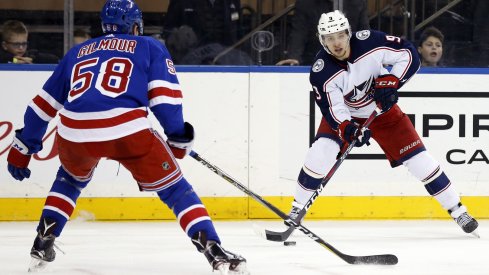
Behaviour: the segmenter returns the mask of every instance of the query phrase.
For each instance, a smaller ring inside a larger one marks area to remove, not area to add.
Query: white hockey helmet
[[[336,10],[328,13],[323,13],[320,18],[317,26],[318,32],[318,37],[320,42],[327,51],[329,52],[327,48],[323,43],[322,35],[325,35],[347,30],[350,39],[352,35],[351,28],[348,20],[344,14],[340,10]]]

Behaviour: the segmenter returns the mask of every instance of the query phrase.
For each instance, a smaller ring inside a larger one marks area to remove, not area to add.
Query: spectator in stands
[[[241,4],[240,0],[170,0],[163,26],[163,38],[167,41],[171,41],[167,46],[176,64],[180,64],[181,58],[191,51],[193,48],[205,46],[211,44],[216,44],[227,47],[238,41],[242,34],[241,25]],[[192,39],[192,41],[186,41],[186,39]]]
[[[440,30],[433,26],[425,29],[421,34],[419,43],[418,48],[418,52],[420,53],[421,63],[422,66],[427,66],[434,67],[439,66],[440,59],[442,58],[443,50],[444,35],[442,34]]]
[[[73,36],[74,44],[72,45],[77,45],[86,41],[90,39],[91,37],[88,31],[82,28],[78,28],[74,30]]]
[[[41,53],[34,49],[28,50],[28,31],[25,25],[21,21],[15,20],[8,20],[3,24],[2,31],[2,38],[0,54],[0,63],[14,63],[21,64],[44,63],[58,63],[59,59],[55,56],[51,54]]]
[[[322,13],[333,11],[333,0],[296,0],[295,7],[295,12],[292,21],[291,30],[288,41],[287,51],[284,60],[279,61],[276,65],[311,65],[317,52],[318,52],[321,46],[318,40],[316,32],[318,22]],[[369,29],[367,0],[351,0],[349,1],[344,1],[344,12],[350,23],[353,32],[360,30]]]
[[[489,67],[489,5],[489,1],[485,0],[472,0],[473,20],[473,41],[475,48],[471,55],[474,64],[472,65],[479,67]]]
[[[33,63],[33,59],[24,55],[27,53],[28,39],[28,32],[26,26],[22,22],[15,20],[9,20],[4,23],[2,29],[2,50],[0,53],[0,63],[11,63],[28,64]]]

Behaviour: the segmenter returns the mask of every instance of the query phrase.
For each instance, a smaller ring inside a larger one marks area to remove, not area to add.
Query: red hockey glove
[[[339,135],[342,139],[344,141],[348,143],[349,145],[354,140],[356,139],[355,147],[360,147],[364,145],[365,144],[370,145],[369,140],[371,136],[371,134],[370,129],[366,128],[364,129],[362,128],[358,125],[350,121],[346,120],[340,124],[338,129],[339,133]]]
[[[20,129],[15,131],[16,133],[12,144],[7,157],[8,166],[8,170],[12,177],[17,180],[21,181],[25,178],[30,178],[31,171],[27,168],[29,164],[31,158],[31,154],[29,153],[29,149],[24,143],[21,139],[21,135],[22,129]]]
[[[391,74],[385,74],[387,75],[382,75],[378,77],[375,81],[375,88],[374,99],[381,107],[383,112],[387,112],[394,104],[398,102],[398,95],[397,90],[399,86],[399,79],[395,76]]]
[[[185,134],[186,135],[177,137],[173,136],[172,137],[168,136],[167,142],[170,147],[171,150],[175,157],[179,159],[183,159],[185,156],[191,152],[194,140],[195,135],[193,126],[189,123],[185,122],[184,126],[185,130]]]

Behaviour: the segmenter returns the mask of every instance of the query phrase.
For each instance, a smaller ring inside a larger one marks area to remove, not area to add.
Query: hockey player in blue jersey
[[[461,204],[459,195],[438,163],[426,150],[424,145],[407,115],[403,113],[397,104],[398,98],[397,90],[411,78],[419,70],[420,62],[416,49],[411,43],[395,36],[372,30],[365,30],[352,33],[347,19],[339,10],[321,15],[318,25],[318,37],[323,49],[318,52],[310,72],[310,82],[316,94],[316,102],[323,115],[315,140],[308,152],[303,166],[298,177],[294,199],[289,217],[295,220],[301,210],[314,192],[320,185],[322,179],[333,166],[340,149],[357,139],[356,146],[361,146],[367,143],[370,137],[376,140],[384,152],[392,167],[404,165],[414,177],[421,181],[429,194],[435,198],[465,232],[476,235],[477,221],[467,213],[467,208]],[[373,122],[367,130],[360,126],[378,105],[382,108],[382,112]],[[386,69],[386,65],[392,66],[390,70]]]
[[[42,148],[42,140],[50,120],[59,114],[58,132],[56,137],[61,165],[46,200],[37,230],[37,234],[31,252],[32,262],[30,270],[38,270],[55,259],[54,242],[60,235],[76,204],[82,190],[87,186],[100,159],[104,157],[118,161],[129,170],[141,190],[155,192],[166,205],[172,209],[179,223],[199,252],[203,253],[214,271],[246,274],[246,259],[222,248],[220,240],[206,209],[198,196],[183,176],[175,157],[182,158],[190,152],[194,138],[194,128],[182,118],[182,95],[173,63],[167,49],[154,38],[140,36],[143,32],[142,12],[132,0],[108,0],[101,10],[102,26],[105,36],[87,41],[70,49],[44,85],[42,90],[30,103],[24,115],[24,128],[17,130],[14,140],[8,155],[8,170],[14,178],[21,181],[31,175],[28,166],[32,154],[39,152]],[[164,141],[151,127],[147,116],[149,107],[163,128],[168,139]]]

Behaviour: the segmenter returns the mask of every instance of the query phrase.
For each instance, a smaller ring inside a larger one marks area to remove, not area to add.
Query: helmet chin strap
[[[137,24],[134,24],[132,28],[131,34],[137,36],[141,35],[139,28]]]

